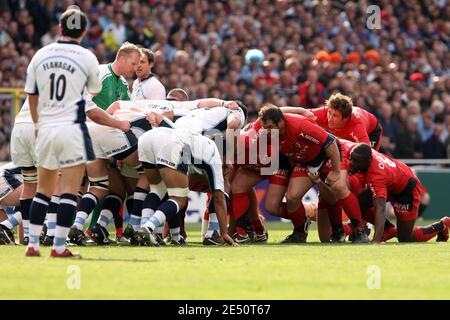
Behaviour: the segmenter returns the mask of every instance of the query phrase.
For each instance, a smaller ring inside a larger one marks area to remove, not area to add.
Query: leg
[[[59,204],[57,210],[56,226],[52,252],[52,256],[57,256],[70,253],[71,257],[73,255],[66,249],[65,245],[70,229],[76,214],[77,202],[77,193],[83,177],[85,169],[85,164],[81,164],[76,166],[61,169],[61,192]]]
[[[49,170],[39,166],[38,171],[38,178],[37,191],[30,207],[30,222],[28,252],[37,251],[39,247],[39,238],[48,208],[50,200],[50,198],[54,191],[58,174],[58,170]]]
[[[263,179],[258,173],[243,168],[239,168],[234,177],[231,183],[231,188],[232,192],[231,199],[231,205],[234,221],[236,225],[236,233],[242,237],[248,237],[245,228],[246,225],[245,220],[245,215],[250,207],[250,201],[249,197],[248,192],[251,188],[263,180]]]

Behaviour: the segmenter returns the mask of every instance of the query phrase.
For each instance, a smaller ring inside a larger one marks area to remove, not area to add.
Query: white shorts
[[[120,174],[125,177],[136,179],[139,179],[139,175],[138,170],[124,163],[123,162],[120,170]]]
[[[187,173],[187,166],[183,164],[183,159],[182,157],[184,144],[178,140],[176,136],[167,134],[167,132],[159,130],[150,130],[139,138],[138,149],[139,160],[143,163],[143,167],[147,169],[156,168],[159,166],[164,166]]]
[[[36,144],[35,131],[35,127],[33,123],[16,123],[12,131],[11,138],[11,157],[14,165],[25,168],[35,167],[36,162],[35,146]]]
[[[13,176],[5,175],[1,175],[0,178],[0,202],[8,196],[22,184],[20,181]]]
[[[96,160],[88,130],[85,123],[74,124],[62,126],[40,128],[38,132],[38,136],[36,140],[36,148],[37,166],[50,170],[54,170],[61,168],[72,167],[86,162]]]
[[[123,160],[137,149],[137,139],[134,134],[130,131],[126,133],[118,129],[89,122],[88,125],[89,133],[91,137],[94,151],[96,158],[105,159],[114,158],[118,160]]]

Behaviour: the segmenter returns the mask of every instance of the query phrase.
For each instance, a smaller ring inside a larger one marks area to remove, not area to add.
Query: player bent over
[[[150,190],[155,195],[150,209],[154,211],[150,218],[139,231],[141,237],[155,245],[158,243],[154,231],[166,221],[179,221],[177,213],[187,205],[189,188],[188,177],[188,170],[197,170],[208,175],[220,228],[220,235],[225,243],[235,244],[227,232],[226,213],[226,205],[224,193],[224,184],[222,172],[222,161],[217,147],[213,141],[195,132],[185,129],[173,129],[161,127],[147,132],[140,138],[138,146],[139,159],[143,164],[145,173],[150,185]],[[179,237],[174,229],[171,233],[171,238],[176,241]],[[162,197],[167,191],[169,200],[163,201]]]

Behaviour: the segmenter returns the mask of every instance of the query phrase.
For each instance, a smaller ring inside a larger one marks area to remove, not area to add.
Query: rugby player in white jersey
[[[49,204],[50,198],[54,191],[59,169],[61,173],[61,194],[57,212],[57,222],[53,247],[51,253],[51,257],[80,257],[65,248],[65,242],[76,211],[77,201],[76,195],[85,169],[85,163],[95,159],[91,141],[86,125],[85,102],[83,94],[85,87],[91,95],[96,95],[101,89],[98,64],[96,57],[88,50],[79,45],[86,32],[87,18],[81,11],[74,9],[69,9],[61,15],[60,28],[62,36],[60,40],[41,49],[35,54],[28,67],[25,91],[28,95],[31,116],[37,130],[36,145],[36,163],[38,170],[38,178],[37,191],[30,207],[30,228],[29,233],[30,239],[25,256],[40,256],[39,247],[39,237]]]
[[[226,207],[224,192],[224,183],[222,169],[222,162],[219,150],[213,141],[191,130],[182,128],[176,129],[160,127],[147,132],[139,139],[138,148],[139,158],[143,165],[146,176],[150,185],[150,191],[156,190],[159,194],[168,193],[168,201],[161,200],[151,217],[139,231],[141,237],[155,245],[159,245],[154,231],[158,226],[164,225],[165,221],[178,220],[178,212],[187,205],[189,188],[188,187],[188,170],[194,170],[208,176],[210,187],[212,191],[220,228],[220,235],[225,243],[236,245],[227,232]],[[170,235],[173,242],[180,241],[179,229],[170,229]]]
[[[155,99],[164,100],[166,97],[166,92],[165,88],[162,84],[151,71],[154,64],[154,55],[152,51],[145,48],[140,48],[141,54],[139,63],[135,70],[137,78],[133,83],[132,91],[131,96],[131,100]]]

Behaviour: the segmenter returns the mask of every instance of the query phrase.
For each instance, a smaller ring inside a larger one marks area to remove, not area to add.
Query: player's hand
[[[233,110],[237,110],[239,108],[238,104],[234,101],[226,101],[223,103],[223,107]]]
[[[149,112],[147,115],[147,119],[152,126],[154,127],[158,127],[162,120],[163,120],[163,116],[161,114],[153,112]]]
[[[129,121],[122,121],[118,120],[120,121],[119,124],[118,129],[123,130],[121,131],[126,132],[130,130],[131,125]]]
[[[318,184],[321,180],[319,174],[317,173],[313,174],[315,173],[308,172],[308,176],[313,183]]]
[[[233,246],[238,246],[238,244],[227,234],[225,234],[222,238],[224,242],[223,244],[227,244]]]
[[[340,171],[335,171],[333,170],[328,174],[326,179],[328,184],[331,186],[339,180],[341,175]]]
[[[311,119],[315,121],[317,118],[318,117],[313,114],[315,113],[310,112],[312,111],[306,110],[303,112],[303,116],[304,116]]]

